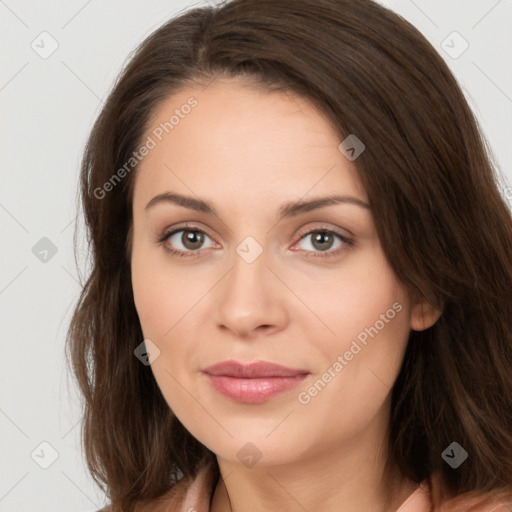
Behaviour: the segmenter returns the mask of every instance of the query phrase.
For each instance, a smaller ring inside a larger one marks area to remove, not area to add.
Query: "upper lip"
[[[309,372],[303,369],[293,369],[277,364],[265,361],[261,361],[245,364],[230,360],[221,362],[205,368],[202,372],[215,376],[226,376],[242,378],[282,377],[291,377],[299,375],[308,374]]]

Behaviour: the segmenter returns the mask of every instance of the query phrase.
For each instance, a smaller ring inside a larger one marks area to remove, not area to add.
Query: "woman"
[[[505,510],[512,505],[512,336],[509,319],[512,315],[512,220],[476,121],[454,77],[433,47],[405,20],[371,0],[235,0],[219,8],[193,9],[166,23],[142,43],[114,87],[92,131],[83,160],[80,189],[94,262],[69,329],[69,351],[85,400],[84,447],[89,469],[110,498],[110,511],[373,510],[380,511]]]

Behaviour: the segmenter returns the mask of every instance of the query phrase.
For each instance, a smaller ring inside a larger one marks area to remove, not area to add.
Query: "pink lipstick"
[[[269,400],[274,397],[299,385],[310,372],[303,369],[292,369],[273,363],[262,361],[246,364],[239,363],[235,361],[225,361],[204,369],[203,372],[211,386],[218,392],[224,396],[238,402],[251,403],[261,403]]]

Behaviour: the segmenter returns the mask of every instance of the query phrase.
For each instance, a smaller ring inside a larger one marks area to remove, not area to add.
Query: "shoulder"
[[[214,464],[207,463],[200,466],[195,477],[183,477],[162,495],[155,499],[139,501],[135,506],[134,512],[209,512],[211,500],[217,479]],[[111,512],[111,504],[96,512]]]
[[[509,490],[508,493],[474,491],[462,494],[451,499],[441,505],[438,512],[508,512],[512,511],[512,495]]]
[[[185,477],[180,480],[174,485],[163,495],[152,501],[150,508],[141,508],[136,510],[142,512],[208,512],[210,509],[210,504],[216,482],[216,474],[214,466],[211,462],[201,466],[194,478],[189,477]]]
[[[461,494],[446,501],[436,508],[434,512],[512,512],[512,490],[497,490],[488,492],[480,491],[473,491]],[[428,480],[424,480],[399,508],[396,512],[431,512],[433,508],[431,489]]]
[[[430,488],[427,480],[423,480],[418,486],[401,505],[396,512],[429,512],[431,508]]]

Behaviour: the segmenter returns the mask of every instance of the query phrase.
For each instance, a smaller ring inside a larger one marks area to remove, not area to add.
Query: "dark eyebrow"
[[[278,211],[278,216],[280,220],[287,217],[291,217],[330,205],[346,203],[356,205],[366,209],[371,210],[370,205],[359,199],[351,196],[343,195],[333,195],[331,196],[321,197],[306,201],[296,201],[283,204]],[[165,192],[154,197],[149,201],[145,208],[145,212],[161,203],[170,203],[212,215],[218,216],[218,213],[211,203],[191,197],[169,192]]]

